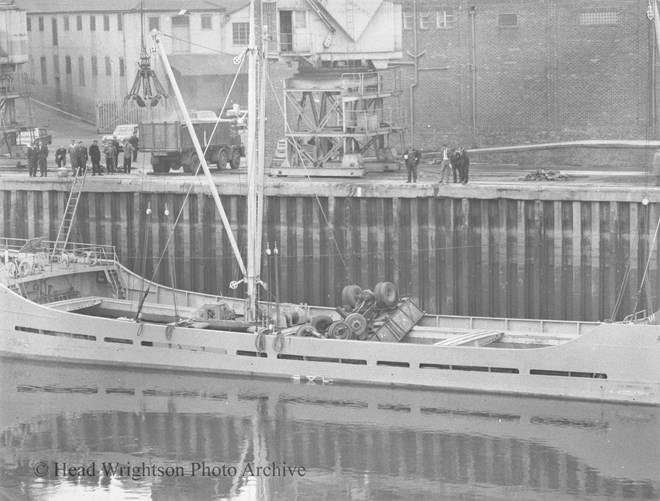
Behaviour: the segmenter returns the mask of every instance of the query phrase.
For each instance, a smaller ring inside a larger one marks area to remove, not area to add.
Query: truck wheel
[[[188,159],[184,159],[183,168],[185,173],[190,174],[194,174],[199,164],[199,159],[198,155],[195,153],[190,156],[190,158],[188,162],[184,161]]]
[[[241,156],[239,151],[235,149],[231,154],[231,158],[230,165],[232,169],[236,169],[240,168]]]
[[[172,160],[164,160],[161,165],[161,169],[160,172],[164,174],[166,174],[170,172]]]
[[[154,173],[160,173],[161,171],[161,160],[160,158],[155,156],[151,156],[150,163],[151,161],[152,168]]]
[[[227,168],[227,165],[229,161],[229,157],[228,153],[226,149],[222,149],[219,154],[218,158],[217,165],[218,170],[223,170]]]

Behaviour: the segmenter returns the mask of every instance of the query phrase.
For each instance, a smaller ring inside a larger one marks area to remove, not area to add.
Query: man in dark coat
[[[38,163],[37,154],[37,144],[31,144],[27,149],[27,158],[29,174],[30,177],[36,177]]]
[[[417,149],[412,146],[408,147],[404,153],[403,158],[405,162],[407,170],[407,183],[411,183],[411,177],[414,184],[417,180],[418,167],[421,157],[421,152]]]
[[[63,146],[56,150],[55,157],[56,164],[58,168],[65,167],[66,167],[66,161],[67,149]]]
[[[49,151],[47,145],[45,141],[38,142],[37,153],[38,164],[40,172],[40,177],[47,177],[47,158]]]
[[[469,169],[470,161],[467,152],[466,148],[460,147],[461,159],[461,169],[460,173],[462,182],[463,184],[467,184],[469,179]]]
[[[137,156],[139,144],[139,139],[137,135],[138,128],[135,128],[133,133],[132,135],[128,140],[133,147],[132,160],[132,161],[136,161],[137,160]]]
[[[97,174],[102,175],[100,167],[100,161],[101,155],[100,150],[97,143],[97,140],[93,140],[92,144],[89,148],[89,156],[91,160],[92,164],[93,176]]]
[[[82,141],[79,141],[75,149],[78,160],[78,175],[86,171],[86,163],[88,159],[88,149],[84,146]]]

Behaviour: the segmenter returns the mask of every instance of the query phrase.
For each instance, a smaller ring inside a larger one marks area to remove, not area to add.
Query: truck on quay
[[[154,173],[167,173],[172,169],[176,170],[182,167],[185,172],[191,174],[195,172],[199,164],[199,158],[196,152],[190,135],[186,129],[185,123],[180,121],[155,121],[139,123],[140,152],[151,153],[151,162]],[[216,164],[219,170],[225,169],[229,163],[230,169],[237,169],[240,165],[241,157],[245,155],[236,121],[231,119],[221,119],[217,121],[201,120],[193,120],[193,128],[205,154],[205,158],[209,164]]]

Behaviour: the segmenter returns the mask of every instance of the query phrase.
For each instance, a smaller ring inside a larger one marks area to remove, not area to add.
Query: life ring
[[[15,262],[11,261],[10,261],[4,264],[6,273],[11,277],[13,278],[17,278],[19,274],[19,271],[17,266]]]
[[[67,268],[69,267],[70,263],[70,259],[68,253],[64,252],[59,256],[59,262]]]
[[[24,277],[31,273],[32,269],[32,263],[26,259],[20,262],[18,266],[18,272],[21,277]]]
[[[92,266],[96,265],[98,262],[98,257],[96,252],[94,251],[88,251],[86,255],[88,264]]]

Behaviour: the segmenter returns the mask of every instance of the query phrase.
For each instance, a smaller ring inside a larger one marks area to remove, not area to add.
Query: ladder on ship
[[[58,254],[65,250],[68,243],[80,198],[84,184],[86,175],[86,169],[83,169],[81,174],[76,173],[69,195],[64,215],[60,224],[56,240],[53,247],[53,251],[51,257],[53,258]]]
[[[116,299],[126,299],[126,291],[124,287],[121,282],[118,272],[116,268],[112,268],[105,271],[106,278],[112,289]]]

